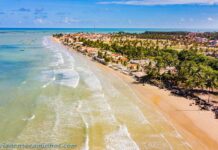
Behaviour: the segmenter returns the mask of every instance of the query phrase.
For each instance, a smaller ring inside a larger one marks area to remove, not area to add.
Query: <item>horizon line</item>
[[[0,29],[197,29],[195,30],[202,29],[218,29],[218,28],[195,28],[183,27],[185,28],[179,27],[142,27],[144,28],[138,27],[128,27],[130,28],[126,27],[95,27],[97,28],[89,27],[0,27]]]

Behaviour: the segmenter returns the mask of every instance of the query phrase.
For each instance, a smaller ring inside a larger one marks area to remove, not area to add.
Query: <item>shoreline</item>
[[[159,110],[168,119],[172,122],[182,135],[191,145],[192,149],[204,150],[206,149],[215,150],[218,146],[218,139],[217,141],[218,134],[218,130],[216,128],[218,124],[215,119],[211,118],[212,112],[200,111],[198,107],[193,106],[189,106],[190,100],[181,97],[171,96],[169,91],[162,90],[148,84],[143,85],[141,84],[134,84],[134,80],[129,76],[123,74],[97,62],[94,62],[100,69],[109,73],[113,73],[117,76],[129,86],[137,95],[140,99],[142,103],[146,104],[150,104]],[[208,131],[209,127],[217,130]],[[211,125],[212,121],[217,124]]]
[[[153,106],[162,113],[163,113],[165,117],[171,121],[190,145],[191,145],[192,149],[199,149],[197,150],[204,149],[213,149],[215,150],[218,145],[218,123],[212,116],[212,112],[208,111],[200,111],[197,106],[190,106],[191,101],[182,97],[172,96],[169,91],[163,90],[151,85],[147,84],[144,85],[140,84],[135,84],[134,80],[130,75],[125,75],[119,71],[116,71],[109,67],[99,63],[95,61],[91,61],[90,57],[86,57],[103,71],[113,74],[118,77],[123,81],[130,87],[132,91],[136,93],[140,100],[144,105],[149,104]],[[52,38],[56,42],[60,42],[58,39]],[[72,50],[67,47],[70,51]]]

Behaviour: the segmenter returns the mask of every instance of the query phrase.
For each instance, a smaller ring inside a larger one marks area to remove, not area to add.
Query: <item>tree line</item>
[[[145,71],[146,71],[147,75],[144,80],[149,81],[153,80],[157,81],[164,86],[170,88],[174,86],[186,89],[187,90],[199,89],[211,91],[218,88],[218,59],[211,57],[206,56],[202,54],[199,54],[195,51],[186,50],[178,51],[171,49],[160,49],[154,46],[152,47],[148,47],[140,46],[140,44],[135,45],[130,41],[123,45],[122,42],[116,41],[110,43],[106,43],[100,40],[94,41],[87,39],[80,38],[80,41],[83,42],[84,46],[99,48],[100,49],[110,51],[124,55],[130,59],[147,59],[151,60],[151,62],[155,62],[153,67],[150,63],[146,66],[143,66]],[[161,69],[166,69],[166,67],[173,67],[177,70],[174,72],[170,71],[161,73]]]

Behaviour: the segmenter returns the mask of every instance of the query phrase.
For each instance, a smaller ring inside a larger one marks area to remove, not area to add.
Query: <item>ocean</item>
[[[109,74],[96,66],[93,62],[86,57],[76,52],[70,52],[64,47],[51,39],[51,34],[63,32],[66,33],[73,32],[90,31],[91,29],[84,30],[80,29],[69,30],[41,29],[34,30],[32,29],[2,29],[0,32],[0,143],[33,144],[45,143],[60,144],[74,144],[76,147],[71,149],[98,150],[104,149],[111,150],[124,150],[153,149],[157,150],[186,149],[191,149],[186,141],[168,120],[160,113],[149,105],[142,105],[137,95],[120,78],[113,74]],[[121,29],[111,30],[97,29],[101,32],[115,32]],[[133,32],[140,32],[135,30]]]

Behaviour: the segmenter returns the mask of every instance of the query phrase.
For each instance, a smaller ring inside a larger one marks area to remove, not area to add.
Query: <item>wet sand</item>
[[[130,76],[124,74],[118,71],[112,69],[97,62],[92,61],[89,57],[86,58],[95,65],[102,71],[106,72],[111,75],[112,78],[115,77],[121,80],[130,88],[132,92],[136,94],[139,98],[141,105],[148,106],[155,110],[159,111],[161,116],[162,114],[167,121],[171,122],[172,127],[179,131],[182,136],[187,142],[188,147],[191,149],[204,150],[208,149],[212,150],[216,150],[218,146],[218,127],[217,129],[218,124],[217,120],[215,120],[212,112],[208,111],[200,111],[197,106],[190,106],[191,101],[184,98],[171,95],[169,91],[159,89],[157,87],[146,84],[144,85],[136,83],[134,79]],[[140,108],[146,108],[145,106]],[[178,149],[180,148],[175,148]]]
[[[149,104],[161,111],[167,119],[168,119],[173,123],[175,127],[182,135],[187,141],[193,149],[202,150],[208,149],[212,150],[216,150],[218,146],[218,121],[214,118],[214,114],[209,111],[201,111],[198,107],[193,105],[192,106],[188,105],[193,102],[192,101],[184,98],[171,95],[169,91],[159,89],[157,87],[146,84],[144,85],[136,83],[134,79],[131,77],[123,74],[99,63],[95,62],[96,65],[104,71],[105,71],[116,76],[125,82],[140,98],[140,99],[145,105]]]

